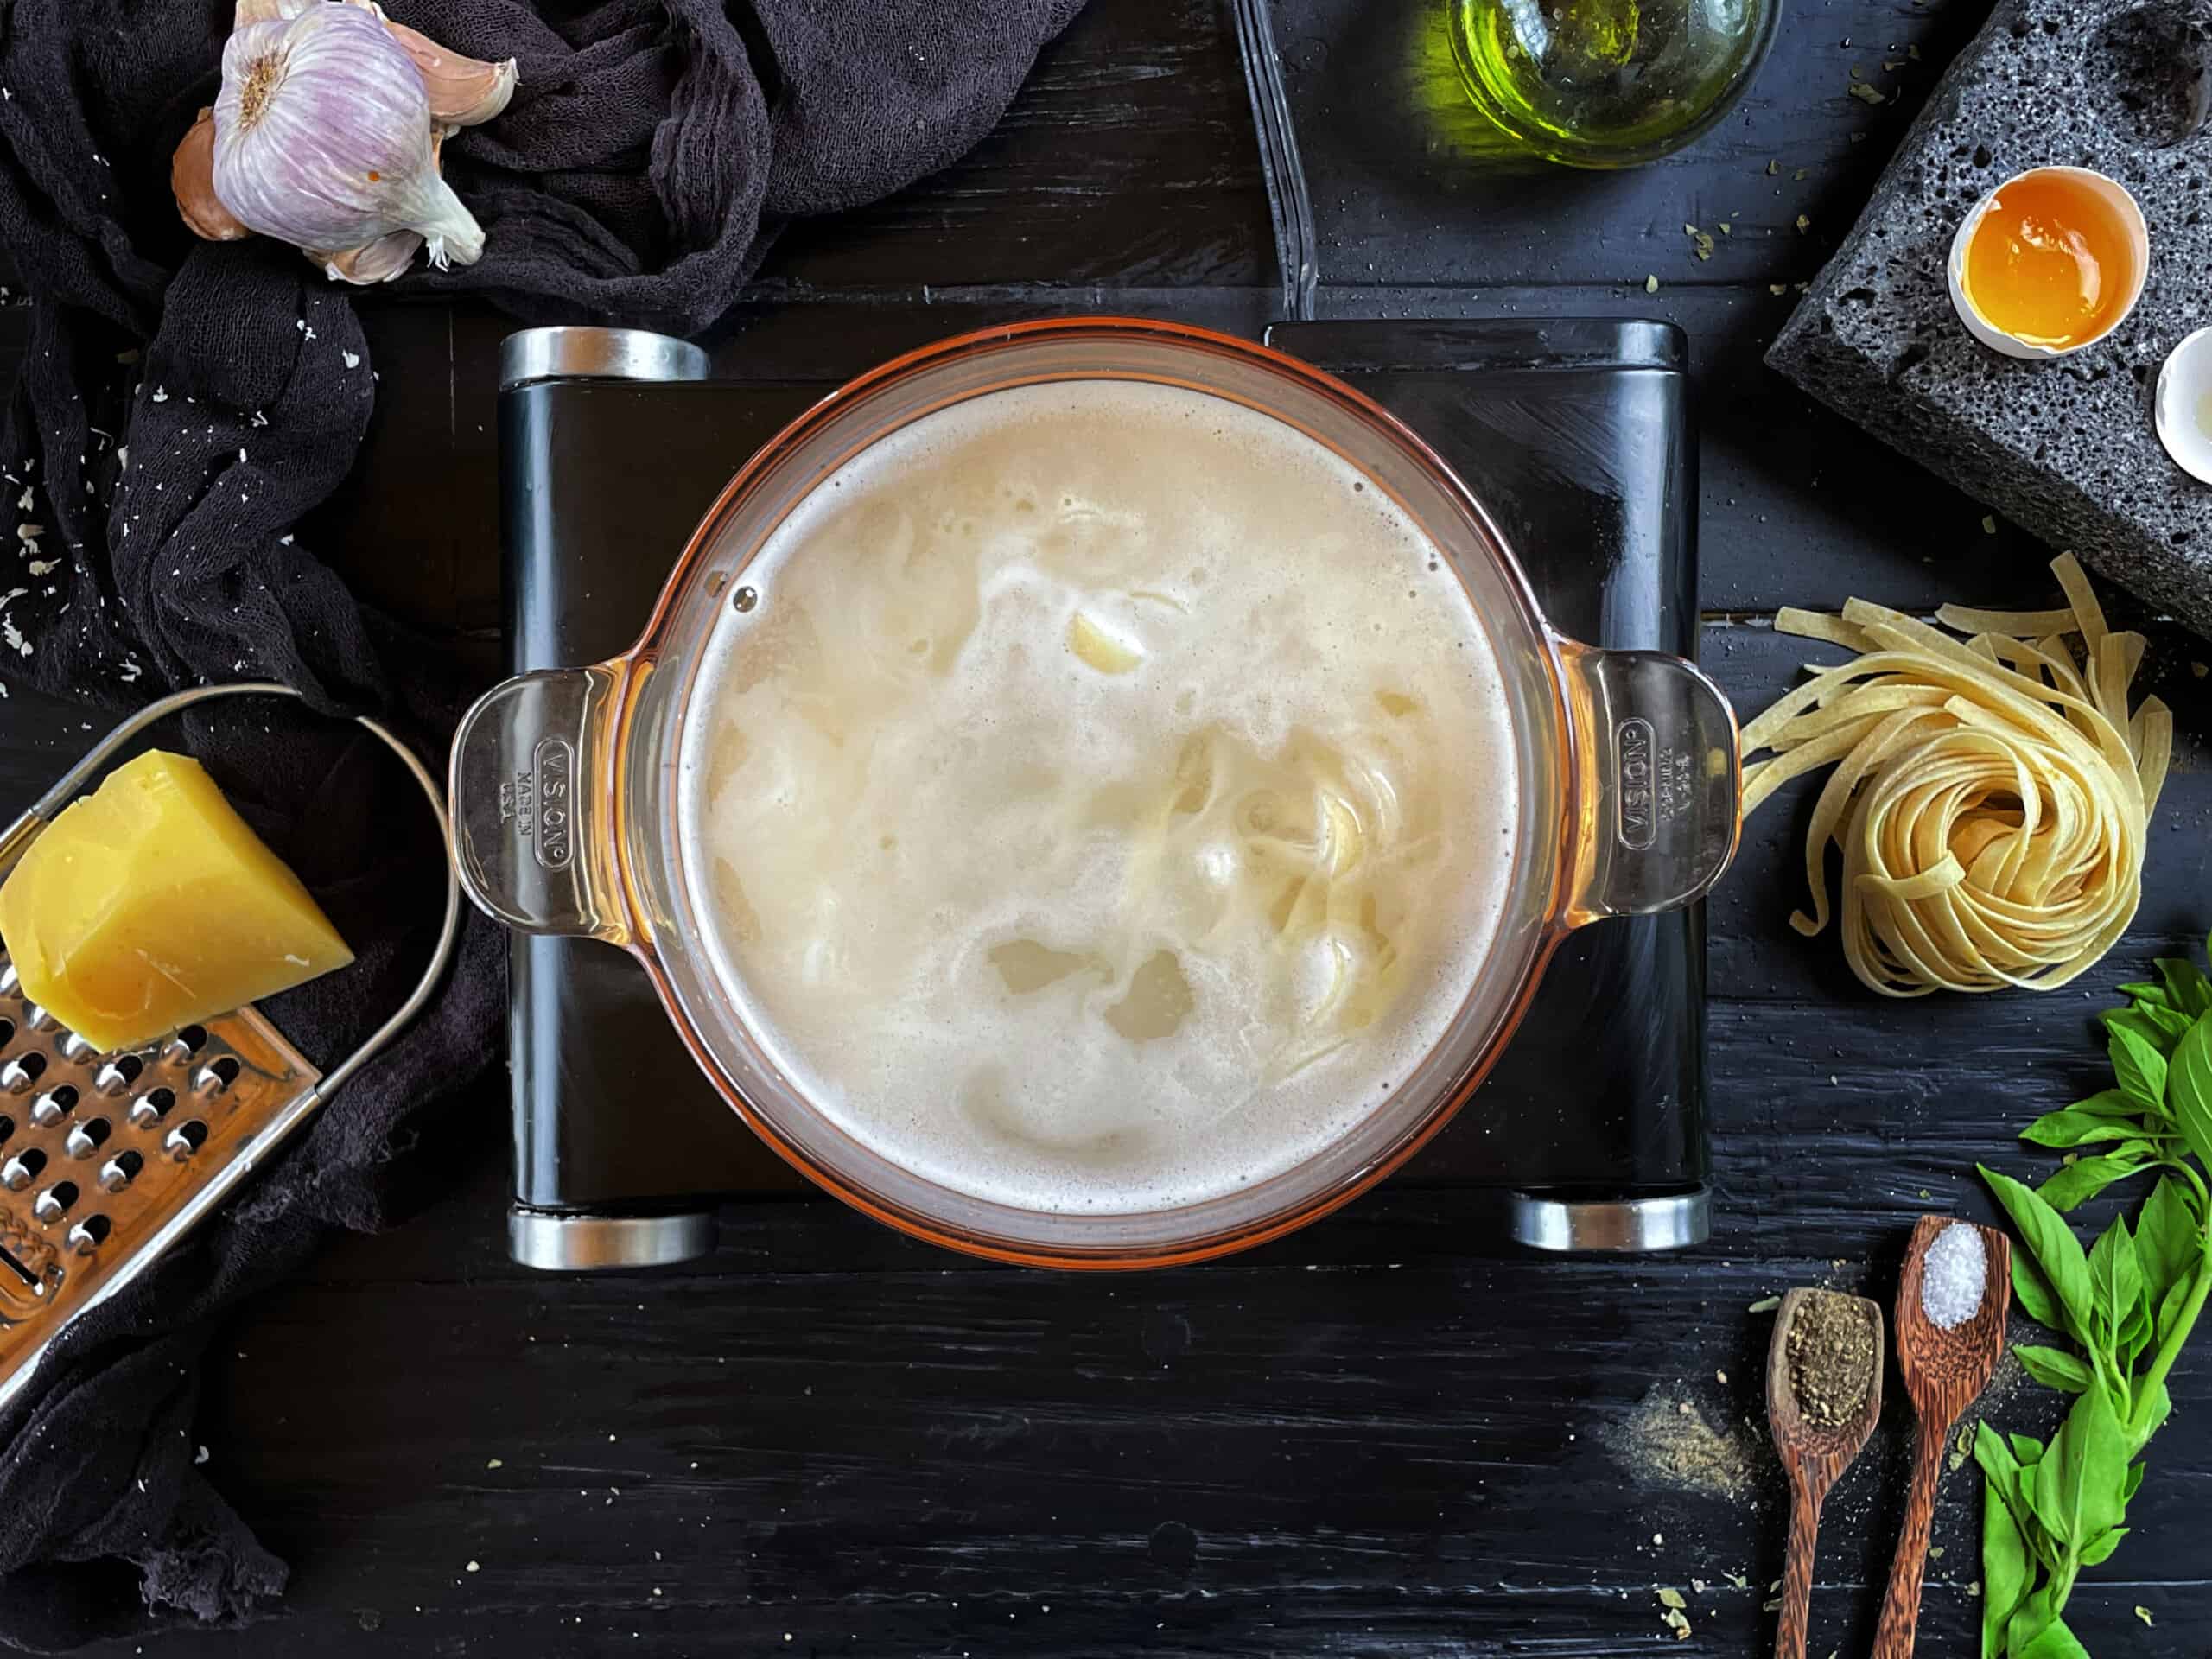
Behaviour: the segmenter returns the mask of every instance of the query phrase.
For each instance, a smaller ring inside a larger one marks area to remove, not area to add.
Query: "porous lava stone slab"
[[[2161,448],[2152,421],[2158,366],[2177,341],[2212,319],[2212,127],[2206,119],[2212,72],[2212,0],[2008,0],[1943,76],[1880,181],[1870,205],[1770,348],[1766,361],[1821,400],[2156,607],[2212,636],[2212,488],[2182,472]],[[1977,343],[1959,322],[1948,295],[1945,264],[1956,226],[1981,195],[2014,173],[2049,163],[2088,166],[2122,181],[2138,198],[2152,244],[2148,284],[2132,317],[2104,341],[2058,361],[2011,359]]]

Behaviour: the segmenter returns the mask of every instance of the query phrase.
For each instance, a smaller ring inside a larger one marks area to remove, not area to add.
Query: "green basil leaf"
[[[2142,1103],[2131,1098],[2124,1090],[2115,1088],[2100,1091],[2063,1109],[2073,1113],[2103,1117],[2134,1117],[2139,1116],[2145,1109]]]
[[[2016,1647],[2014,1650],[2018,1659],[2090,1659],[2086,1649],[2062,1620],[2054,1615],[2040,1629],[2037,1634],[2024,1647]]]
[[[2024,1345],[2015,1348],[2015,1353],[2031,1378],[2046,1387],[2076,1395],[2094,1385],[2095,1376],[2087,1363],[2060,1350],[2046,1346]]]
[[[1981,1554],[1983,1592],[1981,1637],[1983,1659],[2002,1659],[2006,1625],[2029,1592],[2033,1575],[2033,1564],[2010,1506],[1994,1476],[1985,1483]],[[1985,1421],[1976,1441],[1978,1456],[1982,1444],[1998,1438]]]
[[[2143,1463],[2138,1462],[2130,1465],[2122,1489],[2123,1501],[2132,1503],[2133,1499],[2141,1484],[2148,1465]]]
[[[2170,1392],[2163,1381],[2157,1385],[2155,1392],[2139,1407],[2139,1432],[2136,1436],[2137,1445],[2145,1443],[2162,1427],[2171,1413],[2172,1404]]]
[[[2034,1144],[2061,1149],[2093,1142],[2123,1140],[2141,1133],[2136,1122],[2082,1112],[2063,1108],[2039,1118],[2021,1132],[2018,1139]]]
[[[2094,1567],[2109,1559],[2120,1543],[2132,1529],[2123,1526],[2115,1526],[2089,1542],[2081,1552],[2077,1559],[2082,1567]]]
[[[2088,1264],[2095,1300],[2094,1313],[2111,1344],[2115,1346],[2143,1294],[2143,1282],[2132,1236],[2125,1215],[2118,1215],[2095,1243],[2088,1255]]]
[[[2099,1017],[2115,1039],[2124,1031],[2140,1041],[2146,1050],[2162,1058],[2168,1057],[2175,1043],[2188,1027],[2188,1019],[2160,1007],[2108,1011]]]
[[[2193,1019],[2212,1012],[2212,982],[2188,958],[2161,958],[2155,963],[2162,977],[2165,1005]]]
[[[2044,1443],[2026,1434],[2013,1433],[2006,1437],[2009,1447],[2018,1466],[2030,1466],[2040,1461],[2044,1451]]]
[[[2168,1062],[2157,1043],[2124,1025],[2113,1024],[2107,1049],[2120,1087],[2149,1110],[2164,1110]]]
[[[2069,1329],[2046,1277],[2032,1261],[2025,1249],[2015,1249],[2012,1254],[2014,1304],[2031,1319],[2051,1330],[2063,1332]]]
[[[2186,1271],[2169,1288],[2162,1300],[2156,1319],[2156,1338],[2162,1341],[2176,1329],[2183,1317],[2195,1285],[2194,1274]]]
[[[2172,998],[2169,987],[2163,982],[2135,982],[2122,984],[2116,988],[2118,993],[2130,998],[2139,1005],[2147,1003],[2163,1007],[2172,1006]]]
[[[2092,1326],[2088,1313],[2093,1300],[2085,1254],[2071,1229],[2052,1206],[2019,1182],[1983,1166],[1977,1166],[2018,1229],[2027,1250],[2014,1256],[2017,1262],[2023,1254],[2032,1255],[2050,1291],[2049,1311],[2063,1318],[2045,1319],[2031,1308],[2030,1315],[2086,1343]]]
[[[2135,1225],[2137,1252],[2145,1287],[2145,1300],[2154,1311],[2160,1306],[2172,1285],[2186,1274],[2202,1255],[2202,1232],[2188,1189],[2171,1173],[2162,1175],[2139,1211]]]
[[[2167,1079],[2166,1106],[2192,1152],[2209,1169],[2212,1169],[2212,1014],[2199,1018],[2176,1048],[2171,1076]]]
[[[2107,1154],[2080,1157],[2057,1169],[2037,1188],[2037,1194],[2055,1211],[2068,1212],[2104,1191],[2107,1187],[2139,1171],[2152,1150],[2145,1141],[2124,1141]]]
[[[2132,1449],[2110,1400],[2102,1389],[2093,1389],[2078,1396],[2037,1471],[2035,1511],[2055,1539],[2077,1550],[2122,1519],[2126,1509],[2122,1493]]]
[[[2010,1654],[2019,1659],[2031,1652],[2037,1639],[2057,1620],[2056,1609],[2052,1605],[2052,1584],[2045,1583],[2031,1594],[2014,1612],[2007,1629],[2007,1648]]]
[[[2115,1351],[2118,1370],[2123,1374],[2130,1373],[2137,1358],[2152,1346],[2155,1339],[2155,1321],[2153,1313],[2144,1301],[2139,1300],[2131,1309],[2116,1338]]]
[[[2138,1017],[2154,1028],[2161,1039],[2158,1045],[2171,1058],[2171,1046],[2190,1028],[2194,1016],[2170,1007],[2152,1006],[2137,1009]]]

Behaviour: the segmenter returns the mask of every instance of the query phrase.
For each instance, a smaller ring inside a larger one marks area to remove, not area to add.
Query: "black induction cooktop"
[[[1681,331],[1657,321],[1571,319],[1279,324],[1268,342],[1347,379],[1414,427],[1485,503],[1519,556],[1554,626],[1595,645],[1695,652],[1694,463]],[[1468,1239],[1565,1250],[1669,1249],[1702,1241],[1707,1231],[1703,906],[1585,927],[1560,949],[1514,1041],[1473,1100],[1391,1183],[1465,1190]],[[831,385],[711,378],[697,348],[632,330],[538,329],[510,337],[503,351],[500,425],[504,567],[512,670],[591,664],[626,649],[702,512],[747,455]],[[643,970],[619,950],[593,942],[517,938],[512,946],[510,1032],[515,1153],[510,1242],[517,1260],[544,1268],[592,1268],[675,1261],[708,1249],[719,1203],[792,1198],[815,1191],[754,1138],[698,1071],[664,1019]]]

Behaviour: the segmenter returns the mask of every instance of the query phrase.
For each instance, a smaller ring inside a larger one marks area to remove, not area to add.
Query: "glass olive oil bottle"
[[[1589,168],[1620,168],[1648,162],[1688,142],[1719,120],[1745,89],[1772,41],[1781,0],[1442,0],[1459,73],[1476,107],[1523,152],[1554,162]]]

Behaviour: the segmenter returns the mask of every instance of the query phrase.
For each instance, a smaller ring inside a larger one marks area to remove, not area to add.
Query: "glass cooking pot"
[[[1546,624],[1519,566],[1483,506],[1414,432],[1357,391],[1290,356],[1208,330],[1154,321],[1085,319],[1034,322],[969,334],[924,347],[859,378],[795,420],[738,472],[685,547],[637,645],[596,666],[524,674],[493,689],[460,722],[450,761],[454,850],[463,886],[482,909],[523,931],[595,938],[632,952],[651,976],[676,1028],[710,1080],[754,1132],[813,1181],[880,1220],[952,1249],[1019,1262],[1076,1268],[1134,1268],[1199,1260],[1276,1236],[1334,1208],[1394,1170],[1441,1128],[1480,1083],[1524,1012],[1548,957],[1569,931],[1604,918],[1677,906],[1705,894],[1723,870],[1738,841],[1739,757],[1735,717],[1720,691],[1690,663],[1657,652],[1599,651],[1560,637]],[[745,568],[798,502],[844,461],[912,421],[958,401],[1016,386],[1072,378],[1155,382],[1228,399],[1288,423],[1357,469],[1420,525],[1465,584],[1503,672],[1520,782],[1516,856],[1497,938],[1440,1041],[1371,1112],[1304,1163],[1206,1202],[1135,1214],[1024,1210],[945,1187],[890,1160],[810,1100],[750,1029],[715,966],[702,918],[711,899],[693,887],[679,843],[678,760],[709,639],[726,606],[750,608]]]

